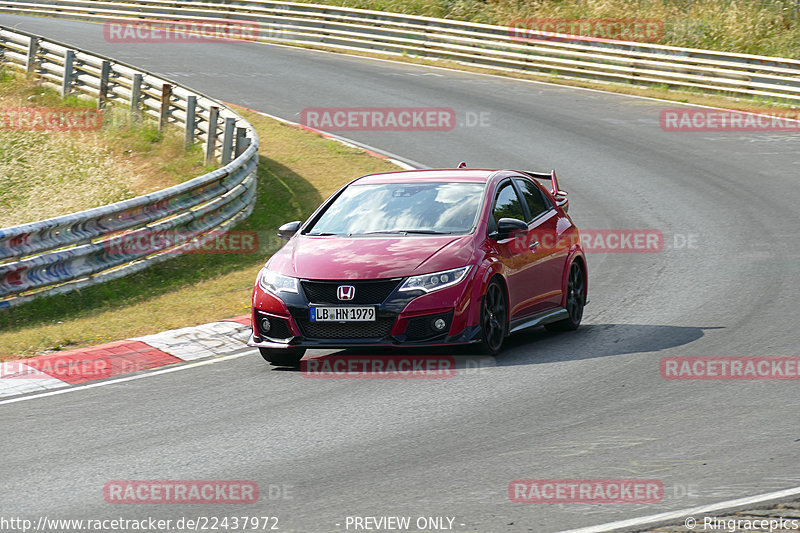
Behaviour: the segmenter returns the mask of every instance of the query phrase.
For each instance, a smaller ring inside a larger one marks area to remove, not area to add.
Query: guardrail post
[[[209,111],[209,115],[205,161],[205,165],[210,165],[214,162],[217,134],[217,129],[219,114],[219,108],[215,106],[212,106]]]
[[[62,80],[61,93],[62,98],[67,96],[71,93],[73,76],[73,68],[75,57],[75,50],[66,50],[64,64],[64,71]]]
[[[131,98],[130,105],[130,110],[132,115],[137,118],[140,116],[140,103],[143,78],[142,74],[137,73],[133,75],[132,86]]]
[[[162,85],[159,125],[159,131],[163,131],[167,124],[169,116],[170,101],[172,94],[172,85],[166,83]]]
[[[202,223],[204,232],[241,219],[253,210],[255,181],[242,172],[233,172],[229,180],[226,173],[214,170],[185,183],[153,195],[144,195],[126,202],[116,203],[21,226],[0,229],[0,275],[0,309],[22,304],[42,296],[53,295],[100,283],[135,272],[168,256],[156,255],[145,249],[123,251],[124,245],[118,237],[122,231],[145,235],[151,226],[180,229],[191,219]],[[97,96],[96,107],[110,107],[120,98],[119,90],[129,90],[131,115],[159,117],[163,128],[177,121],[183,123],[185,109],[188,144],[199,144],[205,139],[203,133],[208,118],[207,153],[212,164],[216,162],[217,137],[223,133],[220,122],[224,122],[223,158],[231,160],[235,142],[237,151],[249,140],[243,137],[249,132],[254,150],[258,146],[257,135],[249,124],[222,103],[210,110],[203,97],[180,85],[171,84],[153,74],[125,68],[121,72],[117,62],[79,49],[66,49],[48,41],[0,27],[0,64],[12,63],[28,70],[30,78],[44,79],[43,72],[65,95]],[[32,267],[44,264],[45,273],[27,275]],[[245,168],[252,168],[255,162],[251,160]],[[161,92],[160,106],[154,105]],[[234,188],[233,182],[244,184]]]
[[[109,60],[104,60],[101,65],[98,101],[98,108],[101,109],[105,107],[109,86],[109,81],[111,69],[111,64]]]
[[[184,146],[187,151],[194,143],[194,138],[196,127],[196,111],[197,97],[191,94],[187,99]]]
[[[223,136],[223,140],[221,160],[222,165],[226,165],[231,162],[232,158],[231,156],[233,152],[233,143],[235,127],[235,119],[231,117],[225,119]]]
[[[233,157],[239,157],[247,148],[250,144],[249,140],[246,135],[246,128],[242,127],[237,127],[236,130],[235,148],[234,152],[235,156]]]
[[[26,68],[27,73],[31,74],[35,72],[37,64],[37,57],[39,46],[39,39],[31,37],[27,53]]]

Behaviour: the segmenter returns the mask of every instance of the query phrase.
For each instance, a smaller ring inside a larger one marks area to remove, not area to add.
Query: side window
[[[526,179],[516,179],[515,181],[521,190],[525,201],[529,209],[531,218],[527,222],[532,220],[552,209],[552,204],[535,184]]]
[[[519,198],[510,180],[501,186],[496,198],[492,213],[495,223],[502,218],[515,218],[524,221],[525,217]]]

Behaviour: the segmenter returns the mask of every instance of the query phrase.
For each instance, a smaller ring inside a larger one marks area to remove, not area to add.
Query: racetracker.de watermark
[[[664,235],[660,230],[650,229],[581,229],[580,234],[580,243],[584,251],[588,253],[658,253],[664,249]],[[563,235],[559,236],[552,232],[533,230],[515,237],[510,246],[512,250],[518,253],[523,253],[529,250],[540,251],[552,251],[562,248],[566,249],[576,242],[575,234]]]
[[[400,355],[382,356],[332,355],[330,356],[306,359],[301,360],[300,367],[301,373],[305,378],[322,379],[438,379],[454,377],[456,371],[456,362],[454,356],[406,356]]]
[[[189,231],[161,231],[139,230],[134,232],[113,237],[103,242],[104,249],[111,255],[144,255],[162,252],[169,253],[228,254],[240,254],[257,253],[259,246],[258,234],[253,231],[231,230],[215,230],[205,233]]]
[[[9,107],[0,109],[0,130],[7,131],[87,131],[100,129],[103,124],[103,115],[101,110],[89,108],[49,107]]]
[[[661,252],[664,247],[664,237],[662,231],[651,229],[588,229],[580,232],[582,246],[587,253],[654,253]]]
[[[508,496],[511,501],[519,503],[657,503],[662,501],[664,496],[664,486],[660,480],[652,479],[542,479],[538,480],[526,479],[518,479],[510,482],[508,488]]]
[[[792,356],[727,356],[683,357],[665,357],[660,360],[660,373],[662,378],[668,380],[800,380],[800,357]]]
[[[516,18],[509,23],[509,36],[511,40],[523,42],[532,42],[544,40],[550,40],[558,36],[569,36],[581,38],[588,40],[618,40],[648,42],[656,42],[662,39],[664,32],[664,24],[662,20],[655,19],[597,18],[589,19],[543,18]]]
[[[232,480],[220,481],[198,480],[116,480],[107,482],[103,488],[104,498],[107,503],[114,504],[252,504],[257,502],[259,497],[259,486],[255,481]]]
[[[771,110],[757,109],[740,111],[719,109],[701,109],[665,108],[660,111],[659,123],[662,130],[668,132],[800,132],[800,110]]]
[[[68,382],[102,379],[121,373],[131,373],[147,368],[137,362],[111,357],[101,357],[93,359],[56,355],[45,357],[40,359],[36,358],[26,361],[6,361],[0,365],[0,379],[41,379],[46,376]]]
[[[112,20],[104,22],[104,37],[107,42],[114,43],[188,43],[207,42],[223,40],[230,41],[254,41],[263,33],[261,25],[256,22],[245,20],[221,19],[203,19],[193,20]],[[275,37],[271,28],[267,28],[267,37]]]
[[[415,107],[411,108],[397,107],[369,107],[350,108],[335,107],[331,108],[306,108],[301,111],[301,124],[310,128],[331,131],[450,131],[458,125],[455,111],[451,108],[435,107]],[[486,125],[487,117],[477,115],[467,120],[472,126]]]

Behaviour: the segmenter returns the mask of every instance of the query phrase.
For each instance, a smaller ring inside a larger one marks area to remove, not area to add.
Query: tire
[[[264,348],[259,348],[262,358],[273,366],[286,367],[300,367],[300,362],[305,352],[305,348],[286,348],[282,349]]]
[[[481,301],[480,326],[481,341],[475,345],[475,351],[481,354],[495,356],[499,354],[508,330],[508,306],[504,286],[496,279],[492,279],[488,285],[485,293]]]
[[[566,331],[574,331],[579,327],[582,317],[586,301],[586,286],[583,266],[578,260],[571,264],[567,285],[566,308],[568,313],[568,317],[562,320],[544,325],[547,330],[559,332]]]

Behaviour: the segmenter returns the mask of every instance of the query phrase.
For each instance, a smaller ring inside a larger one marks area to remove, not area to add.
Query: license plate
[[[310,307],[310,321],[315,322],[368,322],[376,320],[375,313],[375,307]]]

